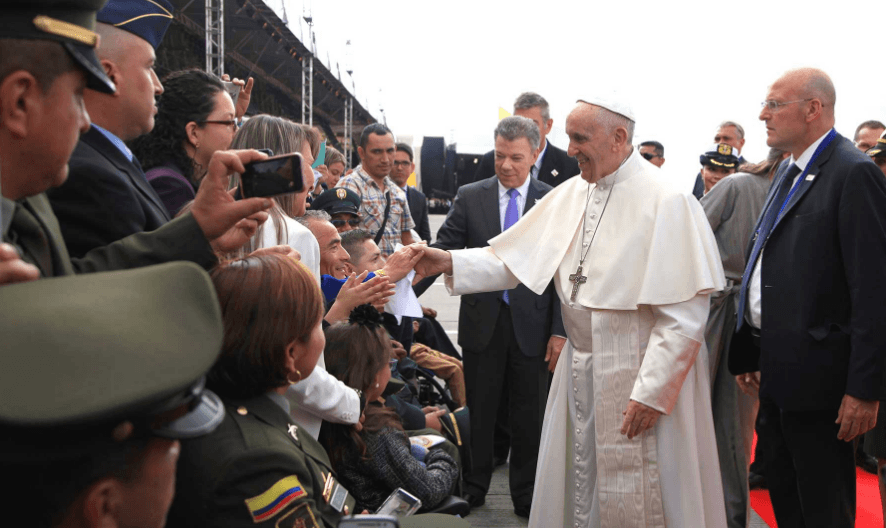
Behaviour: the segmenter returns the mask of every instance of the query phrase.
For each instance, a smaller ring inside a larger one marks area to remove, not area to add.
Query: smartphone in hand
[[[271,196],[304,191],[304,185],[302,166],[303,160],[300,152],[272,157],[265,160],[251,163],[245,165],[245,172],[240,176],[242,193],[245,198]]]

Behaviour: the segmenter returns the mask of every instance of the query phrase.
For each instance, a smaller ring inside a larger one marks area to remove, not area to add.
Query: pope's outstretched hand
[[[448,274],[452,274],[452,260],[449,252],[435,248],[428,247],[424,251],[422,259],[415,264],[416,280],[425,277],[436,275],[441,273]]]

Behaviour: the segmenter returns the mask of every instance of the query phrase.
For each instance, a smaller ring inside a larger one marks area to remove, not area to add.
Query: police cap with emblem
[[[99,36],[95,33],[96,11],[101,8],[106,0],[4,0],[0,5],[0,38],[47,40],[59,42],[87,74],[87,87],[105,93],[114,93],[115,87],[113,83],[106,75],[95,53],[95,49],[99,42]]]
[[[865,152],[872,158],[881,158],[886,157],[886,132],[884,132],[878,140],[876,144]]]
[[[361,199],[359,195],[353,191],[342,187],[337,187],[323,192],[312,202],[311,209],[316,210],[323,210],[332,215],[343,213],[348,213],[359,216],[359,210],[361,203]]]
[[[3,344],[0,365],[5,380],[0,385],[0,461],[11,462],[76,459],[131,439],[151,437],[188,438],[211,432],[224,419],[224,407],[217,396],[204,388],[204,376],[218,356],[223,336],[222,320],[214,288],[207,274],[195,264],[179,262],[132,270],[54,278],[0,287],[0,302],[7,314],[0,319],[0,334]]]
[[[107,4],[97,14],[98,21],[124,30],[136,35],[150,43],[156,51],[173,19],[173,6],[166,0],[108,0]]]
[[[701,165],[728,168],[738,168],[740,155],[739,149],[724,143],[714,145],[706,152],[699,157]]]

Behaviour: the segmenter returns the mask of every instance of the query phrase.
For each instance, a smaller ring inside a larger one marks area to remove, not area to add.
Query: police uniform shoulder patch
[[[294,474],[278,481],[258,496],[244,500],[254,523],[261,523],[273,517],[284,510],[287,506],[299,498],[306,497],[307,493]]]
[[[275,528],[320,528],[313,511],[308,503],[303,503],[288,512],[279,519],[275,524]]]

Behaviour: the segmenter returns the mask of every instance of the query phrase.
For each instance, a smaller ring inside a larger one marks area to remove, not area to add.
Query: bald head
[[[759,118],[766,122],[768,146],[791,152],[795,159],[799,157],[805,149],[835,126],[834,107],[836,99],[834,86],[829,76],[821,70],[813,68],[803,68],[788,71],[770,86],[766,99],[769,105],[764,105]]]
[[[96,54],[100,60],[107,60],[118,62],[124,57],[129,49],[140,41],[147,42],[139,37],[129,32],[104,23],[96,23],[96,31],[100,36],[100,45],[96,50]]]

